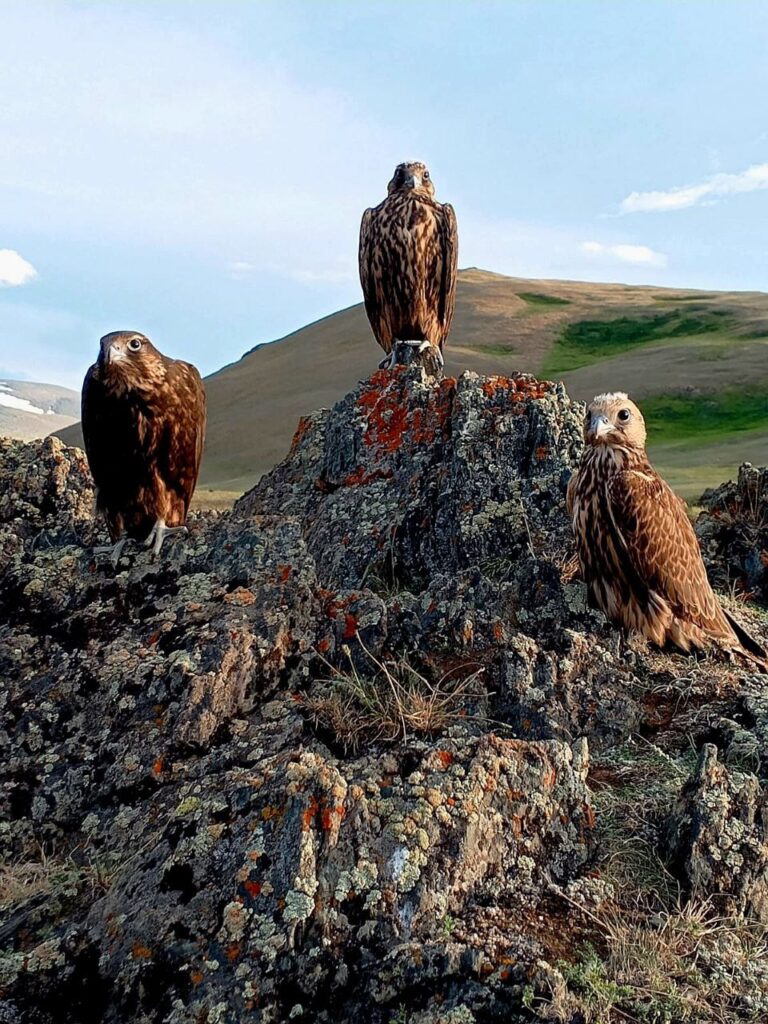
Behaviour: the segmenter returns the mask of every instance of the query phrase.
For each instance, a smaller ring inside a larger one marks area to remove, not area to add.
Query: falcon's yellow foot
[[[108,555],[113,566],[116,568],[122,553],[123,548],[129,538],[124,536],[113,545],[94,546],[93,553],[96,556],[104,554]]]
[[[144,543],[146,547],[152,547],[155,557],[160,553],[165,537],[176,534],[188,535],[189,532],[186,526],[168,527],[163,519],[159,518],[155,523],[150,533]]]

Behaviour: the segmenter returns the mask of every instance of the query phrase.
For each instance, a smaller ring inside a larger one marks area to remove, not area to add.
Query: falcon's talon
[[[112,545],[101,545],[93,547],[93,552],[94,556],[98,556],[104,554],[108,555],[113,565],[116,569],[124,547],[129,537],[123,537]]]
[[[145,547],[152,547],[152,552],[155,557],[159,555],[165,538],[170,535],[179,534],[189,535],[189,529],[185,526],[168,527],[161,517],[155,523],[150,533],[144,542]]]

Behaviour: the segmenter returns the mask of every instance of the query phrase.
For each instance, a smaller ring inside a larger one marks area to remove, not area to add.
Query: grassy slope
[[[473,269],[460,272],[455,321],[446,352],[446,372],[508,373],[519,370],[562,378],[575,398],[585,399],[602,390],[627,389],[654,414],[649,419],[650,450],[659,467],[686,496],[695,496],[703,487],[726,478],[744,458],[765,462],[768,457],[768,417],[760,416],[760,405],[768,394],[768,293],[710,293],[561,281],[530,281]],[[373,339],[361,305],[338,312],[272,344],[257,349],[208,378],[209,430],[198,501],[226,502],[227,492],[240,493],[285,455],[300,415],[333,403],[375,368],[381,355]],[[698,394],[723,392],[728,398],[713,412],[710,403],[699,416]],[[660,402],[660,396],[677,393],[694,388],[692,399],[673,406]],[[61,432],[70,443],[79,443],[79,427]],[[748,409],[737,400],[741,389],[749,391]]]

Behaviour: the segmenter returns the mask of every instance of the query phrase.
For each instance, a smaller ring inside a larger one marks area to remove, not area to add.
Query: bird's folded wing
[[[203,384],[196,367],[182,361],[174,361],[169,369],[168,378],[169,389],[167,406],[163,414],[156,417],[156,425],[162,431],[163,439],[158,438],[157,455],[162,475],[168,485],[180,487],[188,505],[193,493],[199,470],[203,447],[206,418],[206,398]]]
[[[120,472],[120,468],[115,466],[114,431],[110,417],[109,402],[105,395],[104,387],[94,374],[94,366],[86,374],[83,386],[81,400],[81,423],[85,447],[92,473],[97,482],[97,486],[102,487],[107,483],[115,471]]]
[[[450,328],[454,312],[457,275],[458,251],[458,237],[456,216],[453,207],[449,204],[444,204],[441,211],[440,224],[440,241],[442,252],[442,275],[439,302],[438,318],[443,330],[443,339],[447,334]]]
[[[724,624],[722,611],[708,581],[695,534],[682,502],[655,472],[628,470],[614,476],[609,486],[609,506],[613,527],[632,567],[649,588],[665,598],[676,615],[706,628],[722,628]]]
[[[370,208],[364,211],[361,223],[359,246],[359,272],[365,307],[368,318],[372,325],[378,325],[382,317],[381,296],[373,265],[377,229],[375,223],[374,210]]]

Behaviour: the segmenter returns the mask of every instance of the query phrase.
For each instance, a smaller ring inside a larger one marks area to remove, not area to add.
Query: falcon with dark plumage
[[[442,349],[453,319],[457,274],[458,242],[456,218],[452,205],[438,203],[434,198],[435,187],[424,163],[412,162],[398,165],[387,189],[388,195],[379,205],[364,212],[361,225],[359,251],[359,269],[366,310],[374,335],[388,357],[379,365],[392,367],[399,359],[398,348],[403,345],[416,347],[424,366],[437,373],[443,366]]]
[[[143,542],[158,554],[167,535],[182,532],[200,468],[206,421],[206,398],[202,379],[194,365],[164,356],[143,333],[120,331],[102,337],[98,359],[86,374],[82,392],[82,424],[86,453],[97,491],[97,507],[104,515],[113,545],[109,550],[116,564],[127,538]]]
[[[586,447],[578,469],[569,483],[567,500],[583,576],[594,602],[610,620],[628,631],[637,631],[661,648],[668,643],[685,652],[713,645],[741,655],[768,672],[768,655],[720,604],[709,583],[698,543],[684,504],[652,467],[645,450],[646,430],[642,413],[626,394],[619,392],[597,396],[588,407],[585,424]]]

